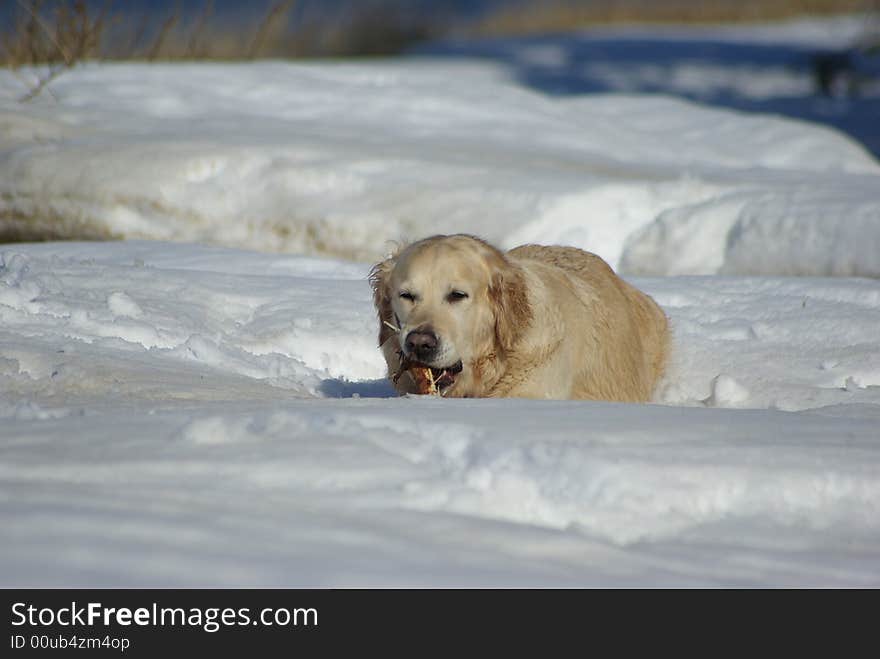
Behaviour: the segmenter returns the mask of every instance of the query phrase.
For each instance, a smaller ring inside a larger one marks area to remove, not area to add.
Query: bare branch
[[[28,12],[42,29],[64,59],[65,63],[68,67],[72,66],[74,62],[72,58],[67,51],[59,42],[53,34],[51,28],[43,20],[39,13],[34,11],[31,7],[22,0],[16,0],[17,4],[23,9]]]

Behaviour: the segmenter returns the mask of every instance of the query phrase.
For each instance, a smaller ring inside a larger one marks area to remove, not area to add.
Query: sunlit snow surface
[[[876,585],[880,582],[880,287],[874,280],[695,277],[632,279],[665,306],[675,331],[674,359],[655,404],[393,398],[378,350],[365,264],[162,243],[9,245],[0,250],[0,486],[4,540],[3,585]]]
[[[739,113],[655,94],[553,94],[511,71],[509,64],[446,54],[367,62],[83,65],[61,75],[31,104],[17,102],[33,72],[0,72],[0,236],[153,239],[106,243],[0,244],[0,586],[880,586],[880,282],[880,231],[880,167],[862,146],[832,129],[773,116]],[[397,241],[438,232],[475,232],[506,248],[529,241],[575,245],[597,252],[665,308],[675,333],[670,369],[650,406],[589,402],[397,398],[385,379],[366,272]],[[800,93],[801,74],[777,67],[758,73],[722,66],[663,79],[665,85],[728,85],[750,94]],[[544,72],[557,71],[565,42],[543,50],[516,43],[511,53]],[[827,35],[801,28],[787,30],[789,42],[828,46]],[[624,68],[606,72],[609,85],[627,85],[649,70]],[[778,44],[781,32],[770,27],[748,38]]]
[[[537,240],[588,248],[629,274],[743,274],[880,276],[880,167],[861,145],[830,128],[768,114],[754,115],[719,108],[727,98],[788,98],[807,108],[823,102],[799,98],[812,84],[804,61],[809,48],[827,48],[830,34],[845,44],[859,21],[759,28],[742,47],[736,45],[744,30],[678,38],[667,30],[646,42],[646,32],[613,34],[605,39],[566,37],[533,42],[513,40],[431,48],[419,56],[362,62],[161,64],[86,64],[60,76],[40,97],[24,106],[17,101],[39,71],[0,71],[0,234],[30,238],[151,238],[371,260],[386,252],[389,240],[416,238],[439,230],[477,233],[505,247]],[[628,50],[615,57],[599,56],[611,46],[664,56],[650,81]],[[800,60],[747,59],[771,42],[787,53],[804,51]],[[861,102],[874,122],[879,88]],[[555,75],[569,85],[585,79],[589,85],[555,93]],[[716,105],[702,105],[663,94],[681,94]],[[743,107],[772,112],[783,109],[771,104]],[[827,101],[829,120],[834,118],[834,101]],[[608,80],[592,71],[605,66]]]

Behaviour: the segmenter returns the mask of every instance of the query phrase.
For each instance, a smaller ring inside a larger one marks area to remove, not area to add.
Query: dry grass
[[[818,15],[880,9],[880,0],[688,0],[573,0],[525,1],[498,8],[480,19],[455,25],[444,18],[442,11],[417,13],[405,0],[359,0],[332,6],[293,0],[266,1],[261,15],[256,7],[248,11],[251,19],[230,20],[216,12],[213,0],[204,0],[199,11],[187,16],[178,9],[165,15],[126,13],[124,2],[114,4],[109,0],[96,11],[94,3],[81,0],[0,0],[13,10],[14,20],[0,28],[0,62],[12,68],[45,64],[64,68],[86,59],[145,60],[287,58],[317,56],[347,56],[393,54],[414,43],[450,33],[484,36],[563,31],[594,24],[633,22],[736,22],[779,19],[801,14]]]
[[[297,0],[283,0],[267,3],[262,15],[252,8],[241,16],[251,16],[250,25],[215,14],[213,0],[206,0],[195,15],[186,16],[178,9],[163,16],[149,13],[139,16],[114,9],[109,0],[98,10],[83,0],[0,0],[11,7],[14,20],[0,28],[0,62],[9,68],[46,67],[45,71],[20,100],[30,100],[46,89],[52,80],[77,63],[86,60],[238,60],[268,57],[280,58],[390,54],[428,36],[428,32],[404,12],[400,0],[365,0],[354,5],[333,10],[310,8],[293,15],[298,6]]]
[[[83,0],[54,3],[50,12],[44,11],[44,0],[15,0],[20,10],[13,24],[13,34],[3,34],[0,49],[6,65],[14,68],[50,63],[49,69],[33,84],[21,100],[29,100],[39,94],[53,79],[78,62],[95,54],[106,24],[106,7],[97,13],[91,12]]]
[[[472,25],[466,26],[462,33],[471,36],[506,36],[510,35],[559,32],[600,24],[651,23],[736,23],[779,20],[804,15],[818,16],[857,12],[876,11],[880,8],[879,0],[743,0],[739,2],[728,0],[705,0],[701,2],[690,0],[666,0],[662,2],[650,0],[552,0],[547,2],[522,2],[494,12]]]
[[[277,58],[392,54],[435,33],[427,27],[428,18],[414,14],[403,0],[362,0],[347,6],[330,7],[288,0],[267,2],[261,15],[258,8],[241,14],[252,17],[239,20],[216,14],[213,0],[205,0],[195,15],[185,15],[178,9],[165,15],[125,13],[124,2],[113,5],[110,0],[97,14],[84,0],[0,0],[13,7],[15,18],[11,23],[0,28],[0,61],[7,66],[15,67],[62,63],[70,67],[71,62],[89,59],[134,60],[235,60],[268,57]]]
[[[42,0],[16,0],[18,11],[11,27],[11,33],[4,34],[0,45],[6,65],[18,66],[48,63],[61,63],[70,66],[77,61],[94,55],[105,27],[106,7],[96,14],[90,11],[86,2],[82,1],[47,3]]]
[[[253,16],[248,26],[247,19],[232,20],[216,13],[213,0],[205,0],[195,15],[183,15],[179,9],[166,15],[125,13],[125,3],[100,5],[82,0],[0,0],[13,10],[14,20],[0,28],[0,62],[9,67],[46,66],[46,72],[29,89],[23,100],[35,97],[56,77],[80,61],[92,59],[131,60],[236,60],[268,57],[275,58],[380,55],[396,53],[417,42],[445,35],[494,36],[570,30],[593,24],[635,22],[736,22],[779,19],[802,14],[817,15],[872,10],[880,17],[880,0],[687,0],[552,0],[548,2],[526,1],[496,9],[485,17],[456,26],[439,12],[418,12],[405,0],[359,0],[332,6],[294,0],[267,1],[261,14],[254,7],[241,16]]]

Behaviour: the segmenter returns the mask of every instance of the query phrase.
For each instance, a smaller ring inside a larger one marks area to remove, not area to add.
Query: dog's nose
[[[432,328],[428,326],[424,326],[412,331],[406,336],[406,348],[408,353],[415,354],[417,358],[424,360],[428,359],[437,349],[438,339]]]

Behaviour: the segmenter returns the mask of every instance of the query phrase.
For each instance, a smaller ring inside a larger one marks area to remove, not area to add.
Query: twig
[[[42,78],[38,78],[37,84],[31,87],[27,93],[17,100],[23,103],[31,100],[41,93],[42,90],[46,88],[49,83],[61,74],[64,70],[73,66],[74,60],[53,33],[49,26],[44,22],[41,16],[22,0],[16,0],[17,4],[30,15],[33,20],[42,30],[55,47],[64,60],[63,65],[52,67],[50,66],[48,74]],[[57,101],[57,97],[49,90],[53,98]]]
[[[17,4],[23,9],[28,12],[31,16],[43,30],[64,59],[67,66],[70,67],[74,64],[73,60],[66,50],[55,37],[51,30],[37,13],[33,11],[31,7],[26,4],[23,0],[16,0]]]
[[[103,28],[107,9],[107,4],[95,19],[90,20],[87,4],[83,1],[74,2],[73,10],[63,4],[57,11],[55,32],[40,16],[41,3],[35,2],[27,3],[22,0],[16,0],[17,4],[31,17],[28,26],[31,48],[30,63],[35,65],[43,60],[47,62],[48,72],[42,78],[37,75],[37,81],[18,102],[30,101],[46,89],[56,101],[57,97],[47,86],[66,70],[72,68],[98,46]],[[42,53],[36,51],[37,40],[32,32],[38,29],[42,31],[55,50]],[[63,63],[52,65],[59,55],[63,59]]]
[[[287,0],[282,2],[278,2],[272,6],[261,23],[255,36],[250,46],[248,54],[249,59],[255,58],[262,49],[269,33],[279,19],[290,11],[297,0]]]
[[[28,93],[18,99],[22,103],[27,102],[31,100],[41,93],[42,90],[46,88],[48,84],[62,73],[68,68],[67,64],[50,69],[49,73],[44,77],[38,80],[37,85],[31,88]],[[50,95],[57,101],[56,95],[49,90]]]
[[[214,13],[214,7],[213,0],[207,0],[204,4],[202,10],[197,18],[196,23],[191,35],[187,46],[186,55],[192,58],[197,58],[199,55],[199,48],[202,44],[205,31]]]
[[[156,59],[159,55],[166,39],[169,33],[178,21],[179,15],[173,14],[166,19],[153,45],[147,55],[147,59],[151,61]]]

